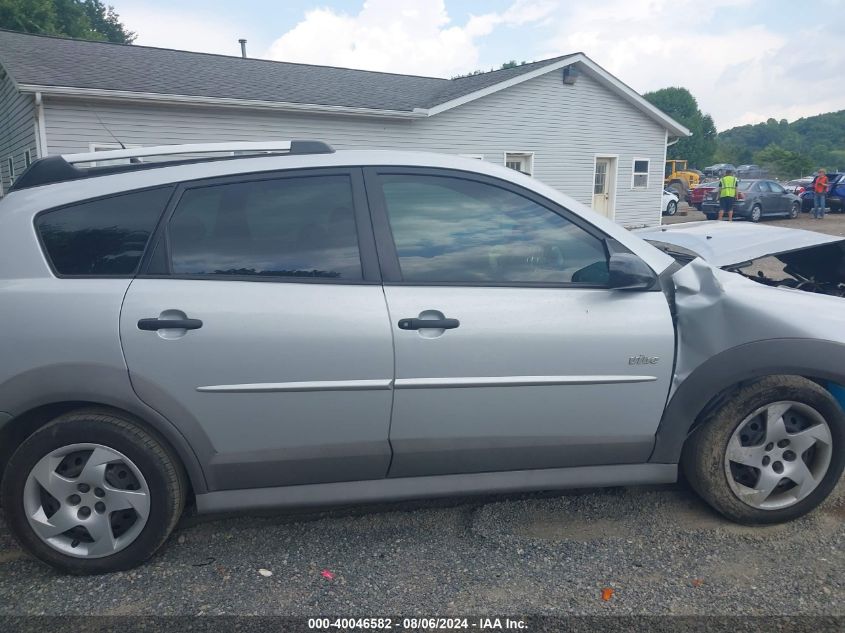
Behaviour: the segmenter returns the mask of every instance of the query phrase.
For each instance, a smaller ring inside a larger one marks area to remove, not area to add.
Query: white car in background
[[[664,188],[662,196],[662,215],[674,216],[677,213],[679,197],[677,194]]]

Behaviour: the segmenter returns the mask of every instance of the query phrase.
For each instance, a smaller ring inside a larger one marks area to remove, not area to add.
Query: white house
[[[529,173],[627,226],[659,224],[666,145],[690,132],[582,53],[575,53],[512,68],[451,80],[67,39],[0,31],[0,180],[3,190],[37,157],[56,154],[173,143],[281,139],[319,139],[339,148],[402,148],[460,154],[503,164]]]

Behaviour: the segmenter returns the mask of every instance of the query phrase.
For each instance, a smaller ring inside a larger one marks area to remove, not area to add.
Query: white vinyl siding
[[[26,168],[26,150],[34,153],[36,145],[35,136],[35,114],[33,96],[23,95],[15,89],[9,77],[4,72],[0,67],[0,128],[0,154],[3,158],[0,164],[0,191],[6,192],[12,183],[12,170],[17,178]]]
[[[264,141],[271,139],[320,139],[332,144],[336,149],[409,149],[456,154],[483,155],[486,160],[502,165],[507,152],[534,152],[532,175],[590,207],[592,200],[595,155],[618,155],[618,190],[615,199],[615,218],[621,225],[636,226],[659,224],[666,133],[663,127],[596,81],[585,70],[574,85],[563,85],[559,72],[552,72],[425,119],[395,120],[368,117],[295,114],[281,112],[193,106],[158,106],[135,102],[126,104],[51,98],[46,101],[46,124],[51,153],[87,152],[90,143],[115,143],[107,129],[128,146],[195,142]],[[649,158],[648,187],[639,190],[623,185],[632,182],[633,157]]]

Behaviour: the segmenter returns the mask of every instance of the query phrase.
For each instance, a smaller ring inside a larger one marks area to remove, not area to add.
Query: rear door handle
[[[137,325],[138,329],[146,331],[157,331],[163,329],[177,329],[192,330],[202,328],[203,322],[198,319],[171,319],[145,318],[139,320]]]
[[[401,319],[398,323],[399,329],[406,330],[433,329],[454,329],[459,327],[460,323],[458,319],[447,318],[439,319],[430,319],[409,318]]]

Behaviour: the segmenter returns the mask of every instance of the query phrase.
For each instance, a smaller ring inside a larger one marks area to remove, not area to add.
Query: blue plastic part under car
[[[838,402],[843,409],[845,409],[845,388],[841,385],[835,383],[829,382],[826,386],[829,391]]]

